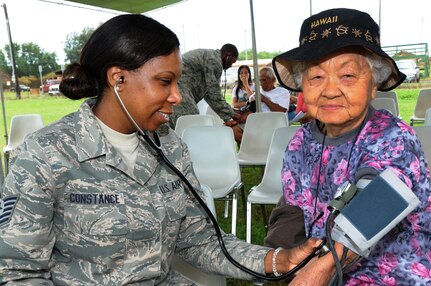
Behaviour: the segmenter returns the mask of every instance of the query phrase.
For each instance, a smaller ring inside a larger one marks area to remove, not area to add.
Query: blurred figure
[[[246,65],[241,65],[238,70],[238,78],[237,83],[234,87],[232,91],[232,104],[235,109],[240,113],[240,118],[236,120],[239,124],[231,126],[233,130],[235,139],[237,143],[240,143],[242,139],[242,135],[246,119],[249,114],[255,111],[255,106],[251,111],[250,106],[249,97],[253,95],[255,91],[251,76],[251,72],[250,67]]]
[[[273,69],[270,67],[265,67],[260,70],[259,75],[259,79],[261,87],[260,93],[261,95],[261,111],[264,112],[276,111],[277,112],[287,112],[289,108],[290,100],[290,93],[287,89],[282,87],[276,86],[276,78]],[[254,98],[250,99],[254,101]]]
[[[200,100],[204,99],[208,104],[220,117],[225,122],[231,121],[235,116],[232,108],[226,101],[221,92],[220,83],[222,72],[232,66],[236,61],[238,57],[238,50],[233,44],[224,44],[221,49],[197,49],[186,52],[182,56],[182,74],[179,83],[179,88],[182,98],[182,102],[174,107],[174,112],[170,116],[170,126],[174,128],[178,117],[188,114],[199,114],[199,110],[197,104]]]
[[[237,84],[233,87],[232,92],[232,104],[235,109],[240,109],[245,106],[246,106],[250,96],[254,94],[254,85],[252,81],[250,67],[246,65],[241,65],[238,70],[238,77]]]

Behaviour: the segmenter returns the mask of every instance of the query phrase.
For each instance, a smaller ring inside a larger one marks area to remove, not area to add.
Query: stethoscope
[[[117,89],[118,84],[124,83],[124,78],[122,75],[114,84],[114,92],[123,110],[128,118],[139,134],[145,141],[157,154],[167,166],[170,169],[180,178],[190,191],[209,217],[212,223],[216,233],[218,241],[223,253],[232,264],[243,271],[257,278],[269,281],[291,280],[294,278],[294,274],[312,259],[320,253],[320,251],[326,242],[324,241],[319,245],[313,253],[288,272],[280,276],[274,277],[269,277],[248,268],[236,261],[230,254],[226,248],[224,242],[221,231],[216,219],[206,204],[188,180],[169,160],[162,151],[160,140],[156,132],[152,132],[152,136],[154,140],[144,131],[140,128],[127,109],[122,100]]]

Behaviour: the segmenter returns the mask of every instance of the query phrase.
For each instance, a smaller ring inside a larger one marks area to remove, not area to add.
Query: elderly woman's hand
[[[336,273],[335,263],[332,255],[333,254],[329,253],[321,257],[315,257],[309,262],[301,269],[297,273],[295,277],[289,284],[289,286],[307,286],[328,285],[331,280],[332,276]],[[343,266],[347,265],[354,260],[357,256],[355,253],[349,250],[346,259],[346,261]],[[340,260],[342,255],[344,246],[336,241],[335,243],[335,249],[337,253]]]
[[[274,269],[278,274],[286,273],[312,254],[321,243],[323,241],[312,238],[301,245],[292,249],[280,249],[276,255],[276,251],[272,250],[266,255],[265,260],[265,273],[274,273]],[[275,253],[276,257],[274,258]]]

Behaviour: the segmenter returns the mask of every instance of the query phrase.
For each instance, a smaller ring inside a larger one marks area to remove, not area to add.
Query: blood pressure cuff
[[[304,215],[302,209],[296,206],[287,205],[284,200],[284,197],[282,196],[270,216],[267,235],[264,240],[264,245],[273,248],[282,247],[287,249],[295,247],[307,241],[305,232]]]

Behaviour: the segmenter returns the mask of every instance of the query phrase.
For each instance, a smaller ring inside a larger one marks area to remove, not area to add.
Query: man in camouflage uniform
[[[220,50],[204,49],[197,49],[184,53],[182,57],[182,74],[179,83],[179,87],[182,98],[182,103],[174,107],[174,112],[171,116],[170,121],[170,125],[173,129],[179,116],[190,114],[199,114],[197,104],[200,100],[204,99],[213,110],[220,116],[222,120],[226,122],[232,119],[234,115],[232,108],[226,101],[221,92],[220,83],[220,79],[223,71],[233,65],[236,61],[238,57],[238,50],[233,44],[224,44]]]

